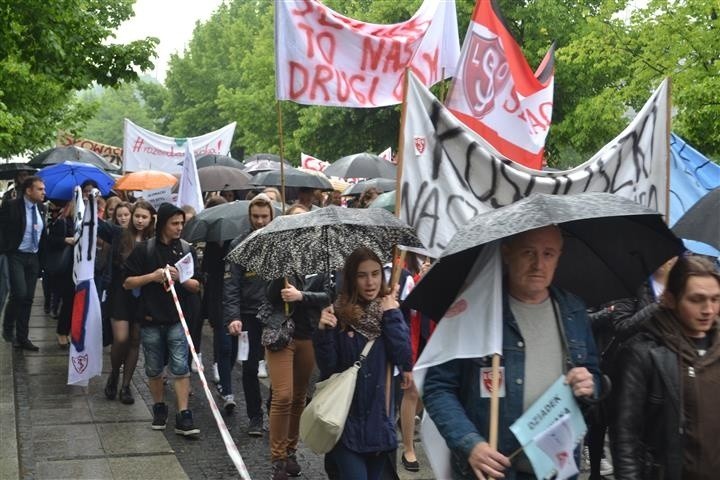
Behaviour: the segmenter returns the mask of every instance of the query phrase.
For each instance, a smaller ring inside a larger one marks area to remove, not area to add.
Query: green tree
[[[123,146],[123,122],[126,117],[144,128],[155,131],[157,130],[156,122],[153,118],[152,110],[147,106],[139,87],[147,82],[141,82],[137,84],[125,83],[116,88],[106,88],[99,91],[92,91],[84,92],[81,99],[82,103],[97,105],[94,115],[90,118],[82,129],[78,130],[78,134],[82,137],[110,145]]]
[[[138,78],[135,69],[149,69],[157,40],[152,38],[121,44],[105,42],[122,22],[131,17],[133,0],[26,0],[22,1],[0,0],[0,67],[0,157],[37,149],[50,143],[59,127],[67,129],[90,116],[88,105],[76,101],[74,91],[86,88],[93,82],[107,87]]]

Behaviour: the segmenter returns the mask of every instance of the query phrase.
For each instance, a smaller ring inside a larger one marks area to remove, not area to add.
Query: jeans
[[[337,467],[338,473],[338,478],[345,480],[380,480],[388,457],[387,452],[369,453],[362,454],[347,449],[340,441],[329,454]]]
[[[287,459],[287,452],[297,450],[300,417],[305,407],[307,386],[315,364],[314,349],[311,339],[305,340],[293,339],[287,347],[279,351],[266,351],[266,359],[268,371],[272,386],[272,394],[270,414],[270,444],[272,461]]]
[[[168,367],[171,374],[176,377],[189,376],[188,357],[188,345],[182,325],[180,322],[171,325],[141,326],[141,340],[145,357],[145,365],[146,375],[151,379],[160,376],[165,365],[166,353]]]
[[[246,315],[241,318],[243,326],[243,331],[248,331],[249,349],[248,359],[242,363],[242,381],[246,404],[248,418],[262,418],[262,400],[258,375],[258,369],[259,361],[263,358],[264,350],[261,344],[261,336],[262,328],[258,319],[253,315]]]
[[[222,392],[222,395],[228,395],[233,394],[231,373],[237,357],[238,349],[238,337],[229,335],[227,328],[221,322],[217,322],[214,331],[213,339],[214,343],[213,348],[214,348]]]
[[[15,329],[15,340],[22,343],[28,340],[29,322],[34,295],[39,273],[39,260],[37,254],[17,252],[7,254],[10,285],[10,293],[3,324],[3,330],[5,334],[12,335]]]

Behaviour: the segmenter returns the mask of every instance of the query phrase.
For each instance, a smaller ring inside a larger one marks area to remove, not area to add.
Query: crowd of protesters
[[[274,187],[248,193],[247,225],[236,239],[192,245],[181,238],[184,226],[196,213],[164,202],[156,208],[142,199],[114,195],[101,201],[96,281],[103,311],[104,343],[109,347],[111,367],[103,392],[109,401],[134,403],[130,385],[141,350],[153,403],[152,430],[165,430],[170,409],[165,401],[165,382],[174,381],[176,433],[187,437],[200,434],[191,413],[190,376],[196,370],[175,304],[166,289],[169,277],[174,282],[196,351],[200,352],[204,318],[213,329],[213,358],[205,357],[225,415],[234,415],[236,406],[232,375],[241,343],[248,346],[241,373],[249,436],[268,436],[274,480],[299,476],[303,470],[297,459],[300,417],[318,379],[325,379],[354,365],[368,341],[375,341],[365,360],[342,437],[324,460],[329,479],[393,479],[399,426],[402,440],[401,465],[412,473],[421,468],[413,444],[417,416],[424,406],[450,449],[453,479],[535,478],[526,455],[510,456],[519,446],[508,427],[563,373],[591,426],[587,440],[593,479],[612,473],[619,479],[711,479],[720,468],[720,420],[713,401],[720,393],[720,339],[716,338],[720,303],[720,274],[715,263],[699,256],[684,255],[665,264],[640,288],[637,298],[619,300],[589,311],[579,298],[551,284],[564,244],[558,227],[545,227],[510,237],[503,242],[503,365],[506,382],[497,448],[487,442],[489,400],[483,389],[483,375],[490,358],[459,359],[429,368],[421,397],[413,381],[412,369],[439,320],[402,308],[402,300],[431,266],[431,257],[409,253],[398,285],[390,286],[390,271],[371,249],[358,245],[341,272],[289,277],[268,282],[239,264],[226,262],[225,255],[254,231],[264,228],[283,210],[281,193]],[[20,174],[0,206],[0,311],[4,304],[3,338],[18,350],[38,351],[27,333],[36,282],[42,277],[45,313],[57,319],[57,348],[68,349],[73,298],[72,255],[75,228],[72,202],[46,201],[43,180]],[[300,189],[284,215],[301,215],[315,209],[344,203],[339,194]],[[190,253],[195,264],[194,276],[180,283],[176,262]],[[206,209],[237,200],[241,192],[221,192],[207,196]],[[261,362],[265,363],[271,387],[265,415],[260,384]],[[380,192],[368,188],[354,203],[366,209]],[[279,324],[292,317],[293,327],[285,337]],[[386,364],[393,364],[398,374],[388,381]],[[85,197],[95,185],[83,184]]]

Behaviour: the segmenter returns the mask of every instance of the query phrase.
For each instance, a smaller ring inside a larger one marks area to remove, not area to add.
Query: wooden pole
[[[492,359],[491,404],[489,434],[489,444],[493,449],[497,449],[498,443],[499,408],[499,390],[500,354],[494,354]]]
[[[285,183],[284,160],[284,150],[283,139],[282,118],[281,105],[280,101],[276,101],[278,121],[279,142],[280,164],[281,187],[280,191],[281,197],[282,214],[285,215],[285,207],[286,203],[285,198]]]
[[[391,293],[399,281],[400,275],[405,261],[406,251],[396,248],[395,246],[393,258],[393,264],[389,287]],[[386,388],[385,395],[386,411],[387,415],[390,415],[391,394],[392,370],[392,365],[388,362],[386,370]]]
[[[404,148],[404,129],[406,118],[408,85],[410,68],[406,68],[405,73],[403,91],[403,101],[401,109],[400,127],[397,154],[397,164],[396,187],[395,193],[396,197],[395,202],[395,215],[400,218],[401,198],[402,175]]]
[[[671,127],[672,120],[671,93],[671,88],[672,84],[671,77],[666,78],[668,82],[666,121],[667,134],[666,141],[666,188],[665,211],[664,217],[666,224],[669,225],[670,217],[670,178],[672,157],[671,150],[671,136],[672,132]]]

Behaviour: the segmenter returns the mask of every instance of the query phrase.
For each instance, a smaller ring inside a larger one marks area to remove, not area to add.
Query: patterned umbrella
[[[421,246],[413,228],[383,209],[352,209],[330,206],[310,212],[277,218],[267,226],[254,232],[228,254],[227,260],[241,264],[266,280],[294,274],[301,275],[338,270],[343,268],[346,257],[359,246],[370,247],[384,262],[392,258],[392,249],[394,245]]]

